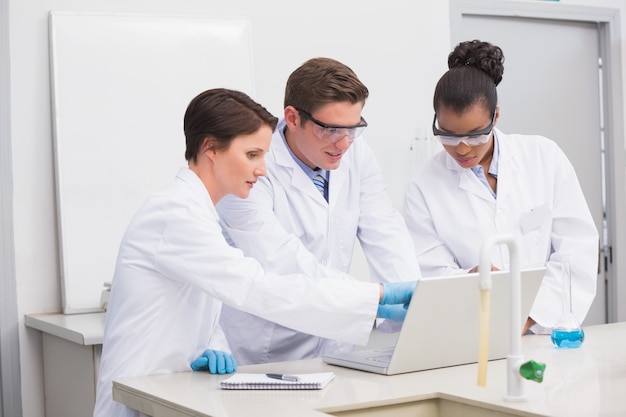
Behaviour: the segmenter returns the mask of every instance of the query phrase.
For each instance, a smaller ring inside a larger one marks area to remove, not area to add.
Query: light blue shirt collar
[[[488,171],[488,173],[497,179],[498,174],[499,152],[499,145],[497,136],[495,130],[493,131],[494,141],[494,147],[492,159]],[[495,191],[493,191],[487,180],[483,167],[481,165],[477,165],[477,166],[471,169],[475,174],[482,184],[485,185],[490,192],[495,199],[497,195]]]

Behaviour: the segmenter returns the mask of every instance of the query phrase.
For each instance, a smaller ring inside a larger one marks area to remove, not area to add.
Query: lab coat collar
[[[480,181],[472,170],[463,168],[444,150],[441,151],[445,153],[446,168],[457,173],[458,179],[458,187],[477,196],[478,197],[493,203],[494,199],[489,191]]]
[[[498,167],[498,177],[497,200],[503,200],[511,187],[505,185],[511,178],[515,169],[512,164],[511,157],[506,141],[506,135],[494,127],[494,134],[498,141],[499,152]],[[472,170],[463,168],[444,150],[446,157],[446,168],[450,170],[458,173],[459,181],[459,187],[487,201],[493,202],[494,198],[486,187],[480,181]]]
[[[180,180],[189,187],[194,197],[200,205],[207,208],[216,221],[219,219],[216,209],[206,188],[199,177],[192,170],[187,167],[179,168],[177,175],[177,179]]]
[[[499,150],[498,173],[498,178],[497,199],[499,202],[504,201],[511,189],[514,189],[517,181],[517,176],[519,172],[517,162],[514,153],[511,149],[511,143],[507,139],[507,135],[494,128],[495,134],[498,140]]]

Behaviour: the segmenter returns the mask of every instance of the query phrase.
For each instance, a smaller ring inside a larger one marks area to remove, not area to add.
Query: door
[[[603,153],[599,52],[600,46],[598,24],[591,22],[488,15],[473,15],[467,14],[462,16],[461,25],[452,37],[453,46],[462,41],[476,39],[490,42],[501,47],[505,57],[505,69],[503,79],[498,88],[500,115],[498,126],[504,133],[538,134],[550,138],[559,144],[573,165],[600,235],[599,250],[603,245],[604,226],[603,169],[602,161]],[[606,286],[604,266],[602,261],[597,280],[597,295],[584,324],[598,324],[607,322]]]

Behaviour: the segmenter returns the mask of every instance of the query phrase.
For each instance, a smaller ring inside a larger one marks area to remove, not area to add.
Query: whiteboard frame
[[[72,314],[102,311],[100,298],[106,282],[111,282],[120,241],[129,221],[149,194],[171,182],[178,169],[187,165],[184,157],[185,143],[182,125],[184,112],[190,100],[205,89],[220,87],[236,89],[253,96],[253,72],[250,19],[246,17],[228,17],[62,12],[49,13],[49,36],[55,176],[62,302],[64,314]]]

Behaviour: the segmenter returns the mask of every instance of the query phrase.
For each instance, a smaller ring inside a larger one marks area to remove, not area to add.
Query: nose
[[[257,177],[266,175],[266,166],[265,161],[264,159],[254,171],[254,175]]]
[[[466,144],[464,140],[460,140],[462,141],[456,146],[456,150],[457,154],[462,155],[464,155],[470,152],[471,151],[471,147],[470,146]]]
[[[335,142],[334,145],[338,148],[342,150],[346,150],[350,147],[351,143],[349,134],[345,134],[345,135]]]

